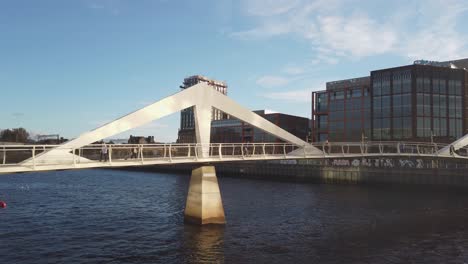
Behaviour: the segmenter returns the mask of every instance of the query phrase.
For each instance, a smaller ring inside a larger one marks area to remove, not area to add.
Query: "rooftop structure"
[[[195,125],[194,112],[193,107],[191,107],[181,111],[181,117],[180,126],[177,143],[191,143],[195,142]],[[199,83],[205,83],[217,91],[223,93],[221,94],[227,95],[227,86],[226,82],[214,80],[201,75],[194,75],[184,79],[183,84],[179,87],[182,89],[186,89],[195,85]],[[217,109],[212,109],[212,120],[219,120],[228,118],[228,116],[221,111]]]

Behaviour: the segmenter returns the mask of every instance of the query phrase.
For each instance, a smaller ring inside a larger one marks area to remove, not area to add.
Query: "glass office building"
[[[376,141],[400,140],[417,141],[452,142],[463,135],[466,131],[466,127],[463,121],[466,116],[466,109],[464,100],[466,92],[465,78],[466,70],[429,64],[416,64],[401,67],[379,70],[371,72],[371,118],[372,122],[371,127],[372,131],[371,140]]]
[[[322,142],[327,140],[336,142],[357,141],[368,138],[370,134],[370,99],[369,93],[370,83],[370,77],[363,77],[326,83],[326,91],[313,92],[312,97],[313,106],[312,109],[313,120],[312,125],[312,140]]]
[[[366,77],[327,83],[327,90],[312,93],[313,141],[318,142],[327,140],[336,142],[341,141],[359,141],[363,140],[382,141],[413,141],[442,142],[449,143],[468,133],[468,59],[442,62],[426,61],[416,61],[411,65],[371,71],[370,77]]]

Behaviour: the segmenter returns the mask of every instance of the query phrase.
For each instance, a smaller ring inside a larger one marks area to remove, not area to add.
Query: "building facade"
[[[331,141],[339,142],[354,141],[359,141],[370,137],[370,102],[370,77],[361,77],[352,79],[330,82],[326,83],[326,90],[312,93],[312,114],[313,118],[312,125],[312,141],[318,142]]]
[[[369,77],[327,83],[327,90],[312,93],[313,141],[359,141],[363,140],[382,141],[403,141],[452,142],[468,132],[468,59],[463,59],[443,62],[425,61],[416,61],[411,65],[372,71]]]
[[[405,140],[409,141],[452,142],[466,133],[466,120],[467,114],[466,105],[466,70],[439,65],[416,63],[411,65],[374,71],[371,72],[371,94],[372,98],[371,105],[372,134],[371,139],[375,141],[385,141],[392,140],[396,141]]]
[[[234,118],[229,119],[212,121],[211,128],[211,143],[251,143],[266,142],[271,143],[278,142],[282,142],[281,140],[249,124]],[[264,110],[253,111],[273,123],[301,139],[306,140],[309,130],[309,119],[307,118],[279,113],[269,113]]]
[[[191,107],[181,111],[180,128],[178,134],[178,143],[196,143],[195,128],[194,109]],[[226,95],[227,95],[227,83],[223,82],[207,78],[207,77],[199,75],[194,75],[184,79],[183,85],[180,86],[181,89],[186,89],[199,83],[205,83],[214,89]],[[219,110],[213,108],[212,113],[212,120],[219,120],[226,119],[229,117]]]

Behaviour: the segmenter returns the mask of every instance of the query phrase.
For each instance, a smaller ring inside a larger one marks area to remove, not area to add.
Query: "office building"
[[[465,70],[454,67],[450,64],[431,62],[417,61],[411,65],[373,71],[371,73],[371,106],[372,134],[371,139],[375,141],[399,140],[413,141],[452,142],[466,133],[466,120],[467,114],[466,103],[467,87],[466,82],[467,74]]]
[[[312,114],[313,118],[312,127],[312,141],[321,142],[328,140],[338,142],[358,141],[370,137],[370,98],[369,94],[370,84],[370,77],[362,77],[358,78],[330,82],[326,83],[326,90],[312,93]]]
[[[180,128],[178,134],[178,143],[196,143],[195,128],[194,109],[191,107],[181,111]],[[182,89],[186,89],[197,84],[202,82],[207,84],[214,89],[226,95],[227,95],[227,84],[224,82],[218,81],[199,75],[196,75],[185,78],[182,86],[179,87]],[[220,120],[228,118],[228,116],[219,110],[213,108],[212,113],[212,120]]]
[[[410,65],[371,71],[370,77],[360,78],[327,83],[327,90],[315,92],[312,95],[313,128],[312,133],[314,141],[359,141],[363,140],[382,141],[401,141],[452,142],[468,132],[468,59],[440,62],[419,60]]]
[[[249,124],[234,118],[229,119],[212,121],[211,130],[211,143],[251,143],[266,142],[271,143],[283,141]],[[308,135],[309,129],[309,119],[307,118],[279,113],[273,113],[263,110],[253,111],[271,122],[305,141]]]

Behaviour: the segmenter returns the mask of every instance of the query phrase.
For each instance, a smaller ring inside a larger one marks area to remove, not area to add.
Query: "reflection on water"
[[[225,227],[221,225],[209,225],[203,226],[189,225],[185,225],[184,230],[184,244],[190,253],[189,260],[190,263],[224,263],[224,231]]]
[[[220,177],[219,181],[227,222],[226,226],[202,226],[184,225],[183,214],[190,176],[105,170],[71,171],[8,175],[0,176],[0,200],[5,200],[9,206],[0,211],[0,263],[231,263],[465,263],[468,259],[468,192],[450,189],[430,190],[425,187],[391,188],[344,185],[326,185],[260,181]]]

